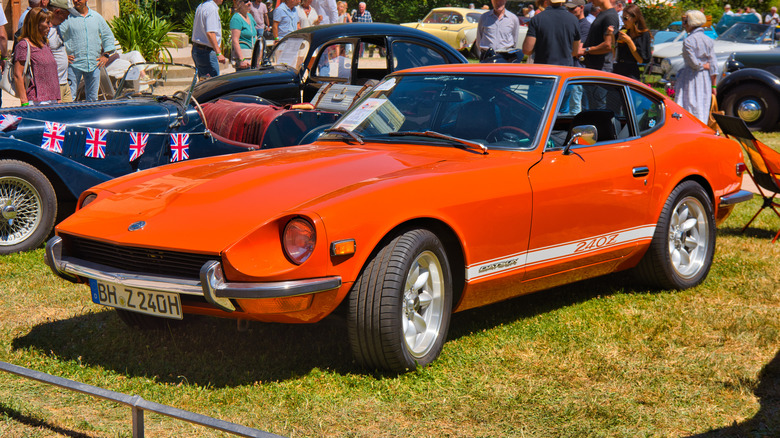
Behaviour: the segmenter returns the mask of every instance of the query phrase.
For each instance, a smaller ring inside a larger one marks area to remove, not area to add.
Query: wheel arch
[[[465,261],[464,248],[461,240],[455,230],[442,220],[428,217],[422,217],[409,220],[399,224],[388,231],[376,244],[369,255],[364,262],[360,269],[360,273],[379,250],[387,243],[396,237],[404,233],[413,229],[425,229],[430,231],[438,237],[445,249],[451,269],[453,284],[453,309],[457,308],[460,299],[465,285]]]
[[[8,150],[0,150],[0,160],[14,160],[26,163],[34,167],[42,173],[49,181],[53,187],[58,198],[58,203],[67,202],[71,202],[76,203],[78,195],[73,193],[69,187],[48,163],[33,155],[17,150]]]
[[[663,206],[663,202],[668,198],[675,189],[677,187],[687,181],[693,181],[700,185],[707,194],[712,204],[713,211],[716,211],[717,206],[713,188],[709,181],[703,176],[699,174],[692,173],[677,180],[677,182],[665,188],[662,197],[658,197],[664,201],[657,203],[661,206],[658,211],[654,212],[654,216],[657,222],[660,217]]]
[[[756,68],[747,68],[731,73],[718,83],[716,96],[719,106],[722,106],[727,94],[731,92],[735,88],[741,85],[748,84],[755,84],[764,86],[774,92],[776,96],[780,99],[780,79],[773,74],[764,70]]]

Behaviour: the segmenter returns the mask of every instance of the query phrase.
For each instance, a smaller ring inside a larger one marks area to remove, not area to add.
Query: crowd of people
[[[230,21],[232,56],[235,70],[249,69],[253,47],[259,38],[277,41],[295,30],[315,25],[345,23],[367,23],[374,22],[365,2],[358,3],[357,8],[348,13],[348,5],[346,1],[327,0],[277,0],[275,5],[270,1],[264,3],[259,0],[235,0],[233,7],[235,11]],[[220,65],[229,61],[222,53],[222,24],[219,17],[219,7],[223,0],[206,0],[197,7],[193,23],[192,42],[192,58],[200,79],[219,75]]]
[[[28,8],[23,12],[17,24],[18,29],[14,37],[14,46],[12,59],[7,50],[8,37],[4,25],[8,22],[4,14],[0,12],[0,53],[2,57],[1,68],[14,76],[15,93],[22,106],[47,104],[72,101],[80,82],[84,81],[84,99],[90,101],[97,100],[100,77],[100,68],[106,65],[116,50],[113,33],[104,18],[87,6],[87,0],[30,0]]]
[[[538,0],[535,7],[524,8],[523,13],[530,17],[527,34],[522,44],[523,53],[529,57],[529,62],[554,65],[582,67],[617,73],[637,80],[641,79],[641,65],[649,63],[652,56],[652,38],[641,10],[636,4],[628,4],[624,0]],[[716,89],[718,67],[712,39],[705,35],[702,28],[708,20],[700,10],[686,11],[682,19],[683,27],[688,34],[683,44],[683,56],[685,65],[678,74],[675,86],[676,102],[707,124]],[[517,35],[518,17],[506,9],[506,0],[492,0],[493,10],[482,15],[478,23],[477,42],[481,54],[510,49],[518,46]],[[765,21],[780,20],[773,6]],[[593,102],[604,103],[604,96],[583,96]],[[581,108],[581,101],[570,103],[571,107]],[[581,99],[584,97],[574,94],[569,99]]]

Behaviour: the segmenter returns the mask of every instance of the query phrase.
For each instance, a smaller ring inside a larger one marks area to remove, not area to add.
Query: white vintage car
[[[775,26],[753,23],[736,23],[714,40],[714,47],[720,70],[728,57],[732,52],[769,50],[776,47],[777,40],[775,34]],[[647,67],[647,71],[652,74],[659,74],[663,76],[662,82],[672,85],[675,81],[677,72],[685,65],[682,55],[683,40],[659,44],[654,49],[652,61]]]

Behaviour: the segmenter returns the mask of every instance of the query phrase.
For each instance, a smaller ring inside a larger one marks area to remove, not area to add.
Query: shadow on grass
[[[756,228],[750,227],[747,228],[743,234],[742,227],[722,227],[718,229],[718,234],[721,235],[736,236],[740,236],[752,238],[767,239],[768,241],[772,240],[777,232],[777,230],[773,231],[769,229]]]
[[[342,374],[365,373],[352,359],[344,318],[333,316],[315,324],[278,324],[250,323],[249,330],[239,331],[234,320],[193,316],[186,323],[158,331],[142,331],[126,327],[111,310],[99,310],[67,319],[52,321],[37,325],[28,333],[13,340],[12,348],[32,350],[39,354],[55,357],[67,368],[70,361],[73,366],[98,366],[129,377],[140,376],[166,383],[222,387],[291,379],[308,374],[314,369],[328,369]],[[449,339],[454,339],[510,322],[620,291],[626,283],[620,273],[517,298],[489,306],[455,314],[450,325]]]
[[[1,403],[0,404],[0,416],[7,417],[17,422],[33,428],[44,429],[49,432],[62,436],[77,438],[92,438],[95,436],[53,425],[41,419],[29,416],[22,413]]]
[[[736,423],[730,426],[700,434],[694,435],[690,438],[742,437],[775,437],[780,436],[780,350],[776,355],[762,370],[759,374],[759,379],[754,393],[759,398],[760,406],[759,410],[754,417],[741,423]]]

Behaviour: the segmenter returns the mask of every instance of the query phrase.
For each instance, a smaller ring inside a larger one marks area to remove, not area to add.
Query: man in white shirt
[[[776,26],[780,24],[780,15],[778,15],[777,11],[777,7],[774,6],[770,8],[770,11],[766,16],[764,20],[764,24],[773,25],[771,26]]]
[[[338,23],[338,13],[336,0],[313,0],[312,5],[317,11],[321,18],[321,22],[318,24],[331,24]]]

